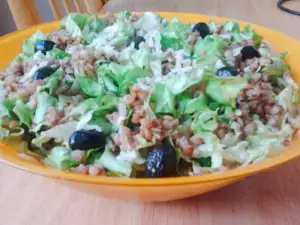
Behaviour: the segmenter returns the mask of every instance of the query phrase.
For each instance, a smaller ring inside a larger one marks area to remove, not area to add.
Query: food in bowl
[[[39,31],[30,38],[24,41],[22,53],[15,58],[1,75],[0,115],[1,121],[0,136],[2,140],[12,143],[17,137],[22,140],[20,145],[26,143],[23,153],[41,160],[45,165],[62,170],[77,172],[93,176],[142,177],[154,178],[159,177],[198,175],[224,171],[258,162],[282,151],[291,142],[293,134],[300,128],[300,117],[298,106],[298,87],[291,77],[289,67],[285,61],[285,53],[275,53],[268,43],[248,25],[241,29],[236,21],[228,21],[223,23],[200,21],[194,24],[182,24],[175,17],[170,23],[155,13],[138,14],[127,12],[122,12],[115,16],[98,17],[85,14],[71,14],[62,21],[58,30],[44,35]]]

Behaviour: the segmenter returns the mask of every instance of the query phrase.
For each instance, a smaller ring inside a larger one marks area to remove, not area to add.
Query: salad
[[[300,111],[298,105],[298,86],[291,77],[289,67],[284,59],[287,53],[276,53],[264,39],[249,25],[241,28],[238,22],[230,21],[221,23],[200,21],[195,24],[183,24],[175,18],[169,22],[157,14],[150,12],[138,14],[125,11],[115,16],[107,15],[103,17],[74,13],[64,18],[56,31],[46,34],[39,31],[24,42],[22,51],[0,75],[0,139],[9,143],[18,138],[22,142],[22,154],[39,160],[47,166],[62,170],[96,176],[130,177],[137,178],[145,177],[150,178],[178,176],[192,176],[225,171],[258,162],[281,152],[291,142],[293,134],[300,128]]]

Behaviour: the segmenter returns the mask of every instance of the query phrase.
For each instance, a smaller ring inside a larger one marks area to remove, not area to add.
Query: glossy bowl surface
[[[34,160],[27,160],[19,156],[17,147],[10,146],[5,143],[0,143],[0,161],[17,168],[31,172],[54,179],[69,186],[108,197],[122,199],[134,200],[150,202],[159,201],[165,201],[185,198],[202,194],[222,187],[235,182],[250,175],[272,168],[300,156],[300,140],[294,140],[290,146],[283,152],[280,155],[267,159],[260,163],[222,173],[217,173],[208,175],[191,177],[168,178],[152,179],[127,179],[100,177],[94,177],[71,173],[64,172],[49,168]],[[279,52],[286,51],[289,53],[287,60],[291,68],[293,76],[296,82],[300,85],[300,42],[279,32],[253,24],[253,27]],[[16,55],[21,52],[21,48],[23,40],[29,37],[38,30],[45,32],[49,32],[55,30],[58,26],[59,22],[55,21],[50,23],[44,24],[24,30],[6,35],[0,39],[0,70],[3,70]],[[194,14],[167,12],[162,12],[161,15],[166,18],[170,19],[175,16],[182,22],[195,22],[212,20],[221,21],[229,19],[212,16]],[[241,22],[242,26],[249,23]]]

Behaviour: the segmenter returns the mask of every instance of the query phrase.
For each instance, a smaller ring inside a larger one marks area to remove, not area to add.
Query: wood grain
[[[15,22],[17,29],[23,29],[32,26],[41,22],[42,21],[39,14],[36,4],[34,0],[8,0],[8,4]]]
[[[185,224],[194,225],[277,225],[295,225],[300,224],[300,181],[299,177],[300,167],[300,158],[280,167],[244,180],[236,184],[206,195],[190,199],[166,203],[148,204],[110,200],[77,191],[58,184],[51,180],[11,168],[5,165],[0,164],[0,225],[63,225],[67,224],[78,225],[97,225],[101,224],[110,225],[181,225]],[[103,10],[108,11],[117,11],[126,9],[140,11],[148,10],[163,11],[182,11],[211,14],[230,17],[244,20],[267,26],[286,33],[300,40],[300,17],[292,16],[278,11],[275,6],[276,0],[213,0],[207,1],[199,0],[110,0]]]

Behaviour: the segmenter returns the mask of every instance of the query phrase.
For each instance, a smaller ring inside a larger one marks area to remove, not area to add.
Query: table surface
[[[300,171],[300,158],[273,170],[252,177],[218,191],[194,198],[166,203],[148,204],[110,200],[77,191],[61,185],[54,181],[0,164],[0,225],[63,225],[67,224],[78,225],[97,225],[101,224],[112,225],[147,225],[166,224],[179,225],[183,224],[196,225],[253,225],[270,224],[275,225],[300,224],[300,181],[298,172]],[[247,21],[270,27],[288,34],[300,40],[300,17],[289,15],[278,10],[275,5],[276,0],[110,0],[103,11],[117,11],[126,9],[137,11],[180,11],[224,16]],[[300,1],[293,4],[300,9]]]

